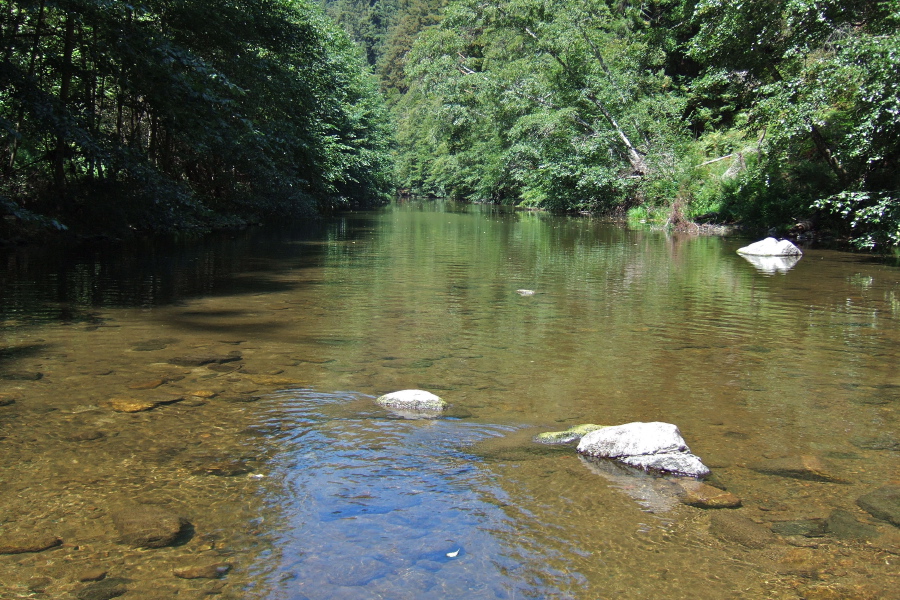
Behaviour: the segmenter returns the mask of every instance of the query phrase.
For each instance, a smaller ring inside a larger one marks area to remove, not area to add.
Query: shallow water
[[[266,229],[190,242],[106,248],[70,255],[51,250],[7,252],[0,280],[0,544],[33,531],[60,537],[62,544],[40,552],[0,555],[0,598],[57,598],[90,590],[86,575],[105,572],[127,590],[123,598],[276,598],[898,598],[899,529],[858,508],[857,497],[899,479],[897,409],[900,404],[900,269],[863,256],[812,249],[788,272],[760,270],[733,252],[747,240],[680,236],[618,228],[593,221],[443,203],[409,202],[304,228]],[[714,470],[713,482],[742,497],[742,508],[714,511],[682,505],[664,480],[581,459],[572,448],[533,444],[534,434],[588,422],[606,424],[655,420],[677,423],[691,448]],[[133,504],[156,504],[190,522],[174,546],[138,550],[122,542],[111,515]],[[409,387],[440,393],[453,406],[442,419],[406,419],[375,406],[376,395]],[[836,508],[849,512],[866,535],[785,535],[785,524],[827,519]],[[833,481],[799,479],[754,471],[757,463],[778,459],[816,461]],[[753,520],[769,535],[759,545],[727,535],[713,515],[725,512]],[[225,563],[232,569],[220,579],[181,579],[175,569]],[[159,404],[132,414],[114,411],[112,397]],[[177,358],[204,354],[229,362],[192,366]]]

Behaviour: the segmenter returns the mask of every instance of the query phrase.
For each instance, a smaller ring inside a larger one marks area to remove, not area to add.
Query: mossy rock
[[[534,437],[534,441],[538,443],[555,445],[560,444],[568,444],[579,440],[585,435],[590,432],[606,427],[607,426],[592,424],[580,424],[563,431],[541,433]]]

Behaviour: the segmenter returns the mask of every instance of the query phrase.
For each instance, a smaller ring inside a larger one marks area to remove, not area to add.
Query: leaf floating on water
[[[457,550],[446,554],[447,557],[453,558],[457,557],[460,551],[460,549]]]

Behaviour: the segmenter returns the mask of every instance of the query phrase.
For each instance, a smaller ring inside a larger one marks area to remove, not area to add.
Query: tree
[[[179,227],[306,210],[383,202],[389,189],[389,125],[376,89],[348,38],[325,17],[317,6],[304,0],[237,0],[233,2],[147,0],[137,5],[106,0],[6,1],[0,4],[0,129],[3,133],[4,207],[15,216],[44,215],[85,226],[138,229]]]

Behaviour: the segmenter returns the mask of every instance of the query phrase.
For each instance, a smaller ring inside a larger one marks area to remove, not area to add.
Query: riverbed
[[[859,497],[900,483],[898,417],[900,389],[900,267],[866,256],[809,247],[790,270],[761,270],[734,252],[749,239],[631,230],[595,220],[434,201],[411,201],[307,225],[259,228],[195,240],[108,244],[72,252],[51,248],[6,250],[0,270],[0,550],[0,598],[132,598],[313,599],[900,598],[900,529],[859,507]],[[740,508],[706,509],[682,504],[658,477],[620,471],[579,457],[573,446],[536,445],[534,435],[583,423],[610,425],[637,421],[676,423],[690,447],[714,472],[710,482],[740,497]],[[412,387],[432,391],[451,404],[442,418],[412,419],[374,404],[380,394]],[[175,524],[172,538],[158,548],[134,543],[122,519],[148,508]]]

